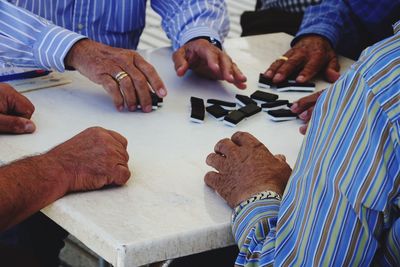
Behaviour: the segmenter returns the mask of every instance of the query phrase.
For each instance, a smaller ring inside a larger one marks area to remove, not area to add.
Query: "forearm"
[[[7,65],[23,67],[32,67],[50,69],[55,69],[58,71],[65,71],[64,59],[68,51],[77,41],[86,37],[57,26],[46,20],[37,16],[26,10],[4,1],[0,1],[0,63]]]
[[[28,217],[64,195],[67,189],[66,179],[62,179],[64,171],[60,165],[54,159],[41,155],[39,156],[31,157],[0,167],[0,232],[14,225]]]
[[[225,2],[220,0],[216,1],[207,0],[205,1],[194,0],[186,1],[178,0],[172,1],[168,4],[161,0],[152,0],[152,8],[162,17],[162,26],[169,38],[171,39],[174,51],[191,39],[198,36],[208,36],[216,39],[222,42],[229,30],[229,22],[227,12],[227,8]]]
[[[280,204],[280,200],[273,197],[263,199],[254,201],[242,207],[237,207],[232,218],[232,230],[240,251],[236,261],[236,266],[258,266],[273,265],[275,252],[275,237],[277,220]]]

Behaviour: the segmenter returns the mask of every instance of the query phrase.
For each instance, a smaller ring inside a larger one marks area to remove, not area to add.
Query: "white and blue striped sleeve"
[[[74,43],[86,37],[75,33],[55,25],[41,17],[37,16],[22,8],[18,7],[3,0],[0,0],[0,64],[4,66],[27,67],[35,68],[54,69],[61,72],[65,70],[64,59],[67,53]]]
[[[216,39],[222,42],[229,30],[229,22],[225,0],[188,0],[184,1],[180,0],[167,1],[159,0],[152,0],[151,4],[153,9],[162,17],[162,26],[168,37],[172,40],[173,50],[177,49],[191,39],[200,36],[208,36]]]

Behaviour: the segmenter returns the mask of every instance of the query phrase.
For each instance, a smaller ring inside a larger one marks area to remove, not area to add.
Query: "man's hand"
[[[74,68],[94,82],[102,85],[111,96],[115,105],[120,112],[126,105],[130,111],[136,110],[138,104],[140,104],[144,112],[151,112],[152,106],[150,91],[154,91],[159,97],[164,97],[167,93],[164,84],[152,65],[148,63],[137,53],[130,50],[112,47],[105,45],[86,39],[77,42],[71,49],[66,56],[65,62],[67,66]],[[128,75],[117,81],[117,74],[125,71]]]
[[[186,73],[188,69],[191,69],[199,75],[210,79],[219,80],[224,80],[235,85],[238,89],[245,89],[246,85],[245,83],[247,79],[242,73],[237,66],[226,53],[215,46],[205,39],[197,39],[187,43],[177,50],[173,55],[173,60],[175,65],[175,69],[178,76],[182,76]]]
[[[313,111],[315,105],[319,97],[323,92],[324,91],[319,91],[317,92],[312,94],[295,101],[291,107],[291,111],[294,113],[298,114],[298,117],[304,121],[305,125],[301,126],[299,130],[301,134],[305,134],[307,130],[309,121],[310,121]]]
[[[206,162],[210,166],[215,168],[218,172],[210,171],[205,176],[205,183],[216,191],[226,200],[230,207],[235,207],[241,202],[258,193],[267,190],[272,190],[282,195],[288,180],[291,174],[291,167],[285,162],[285,158],[281,155],[277,156],[272,155],[266,147],[253,136],[248,133],[241,132],[237,132],[229,139],[224,139],[218,142],[214,148],[215,152],[208,155]]]
[[[62,180],[66,182],[64,189],[67,190],[63,193],[78,191],[94,190],[110,184],[121,185],[126,183],[130,176],[128,165],[129,156],[126,150],[127,146],[127,140],[122,136],[116,132],[98,127],[94,127],[84,131],[62,144],[54,148],[42,156],[46,158],[45,162],[53,162],[55,166],[61,166],[61,173],[58,168],[54,168],[54,177],[62,176]]]
[[[4,83],[0,83],[0,133],[22,134],[27,133],[31,133],[35,131],[35,125],[30,119],[35,109],[33,105],[27,98],[16,91],[9,85]]]
[[[289,50],[283,56],[289,59],[279,59],[274,62],[264,74],[266,77],[273,79],[273,83],[279,83],[285,81],[291,74],[300,70],[299,74],[296,78],[297,82],[302,83],[306,82],[315,76],[318,72],[323,71],[326,79],[329,82],[334,82],[339,78],[340,74],[339,72],[340,68],[336,54],[328,40],[323,37],[316,35],[312,35],[303,37]]]

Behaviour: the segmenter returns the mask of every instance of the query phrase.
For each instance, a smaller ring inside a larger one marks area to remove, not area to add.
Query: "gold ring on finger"
[[[285,56],[281,56],[277,59],[287,61],[289,58]]]
[[[128,76],[129,76],[128,73],[125,72],[125,71],[121,71],[117,73],[114,78],[115,78],[115,79],[118,83],[123,79]]]

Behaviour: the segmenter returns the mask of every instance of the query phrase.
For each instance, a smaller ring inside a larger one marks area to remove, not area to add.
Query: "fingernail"
[[[123,110],[123,106],[122,105],[117,107],[118,111],[122,112],[121,111]]]
[[[273,79],[276,80],[282,80],[283,79],[283,75],[279,73],[275,75]]]
[[[308,112],[309,111],[305,111],[299,115],[299,118],[305,120],[307,116]]]
[[[298,108],[298,103],[296,102],[294,102],[291,107],[290,106],[291,111],[296,113]]]
[[[129,107],[129,111],[135,111],[136,110],[136,106],[134,105],[130,106]]]
[[[305,77],[303,75],[299,75],[301,76],[298,76],[296,80],[299,82],[304,82],[305,81]]]
[[[230,81],[232,81],[233,83],[234,79],[233,75],[230,75],[229,77]]]
[[[307,129],[307,125],[302,125],[304,126],[300,126],[299,130],[301,134],[305,135],[304,134],[306,133]]]
[[[33,132],[35,129],[35,127],[33,123],[29,121],[25,124],[24,131],[27,132]]]
[[[272,78],[273,74],[274,73],[270,70],[266,72],[266,76],[270,78]]]
[[[220,69],[219,64],[215,63],[214,65],[216,69],[219,69],[219,67]]]
[[[161,96],[166,96],[167,93],[165,89],[164,88],[160,88],[158,91]]]
[[[145,112],[149,112],[152,111],[152,106],[149,105],[145,107],[144,110]]]

